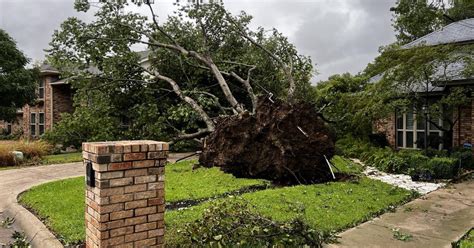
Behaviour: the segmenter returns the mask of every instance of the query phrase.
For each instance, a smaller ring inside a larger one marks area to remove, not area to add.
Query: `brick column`
[[[169,144],[163,142],[149,141],[118,141],[116,142],[105,142],[83,143],[83,156],[86,167],[89,162],[92,164],[95,186],[86,185],[86,207],[85,211],[86,229],[86,247],[164,247],[164,215],[165,207],[164,184],[164,166],[167,160]]]

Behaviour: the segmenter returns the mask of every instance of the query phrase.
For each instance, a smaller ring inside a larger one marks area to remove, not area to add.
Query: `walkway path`
[[[356,227],[348,230],[340,234],[339,244],[328,245],[328,247],[382,247],[386,248],[399,247],[430,247],[434,248],[443,247],[451,247],[451,242],[456,241],[469,230],[474,226],[474,179],[455,184],[449,185],[445,188],[430,193],[400,207],[393,213],[386,213],[381,216]],[[411,237],[410,241],[402,241],[393,237],[397,228],[402,237]]]
[[[32,225],[36,221],[40,221],[35,218],[31,219],[32,215],[29,212],[18,206],[17,199],[18,194],[36,185],[42,184],[46,182],[51,181],[84,175],[84,167],[81,161],[77,163],[59,164],[55,165],[39,166],[18,169],[4,170],[0,171],[0,216],[9,210],[16,216],[17,222],[32,221]],[[23,230],[28,234],[42,232],[50,232],[40,223],[35,225],[26,226],[27,229],[31,228],[30,230]],[[190,153],[180,153],[178,154],[170,154],[169,161],[173,162],[180,158],[192,154]],[[10,231],[0,230],[0,244],[9,242],[11,240],[5,240],[5,237]],[[25,212],[25,220],[19,219],[18,211]],[[20,224],[21,228],[25,229],[24,224]],[[28,238],[33,239],[33,237]]]

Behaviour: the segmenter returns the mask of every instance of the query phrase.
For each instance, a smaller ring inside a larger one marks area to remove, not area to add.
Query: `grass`
[[[462,239],[457,242],[453,244],[453,247],[460,248],[474,248],[474,229],[471,229]]]
[[[267,184],[264,180],[236,178],[230,174],[223,173],[220,169],[215,167],[211,168],[201,168],[193,170],[192,165],[197,162],[190,160],[168,165],[166,168],[166,201],[173,202],[184,200],[192,200],[201,199],[224,194],[224,193],[238,190],[247,187]]]
[[[336,155],[331,159],[331,163],[338,169],[334,170],[337,172],[338,171],[343,173],[360,175],[363,171],[363,168],[359,165],[353,162],[349,159],[342,157],[338,155]]]
[[[295,209],[305,208],[304,216],[306,223],[317,229],[325,231],[340,231],[356,225],[384,212],[414,197],[412,192],[386,184],[382,182],[362,177],[358,182],[339,182],[311,185],[304,185],[264,190],[256,192],[243,194],[243,198],[256,207],[257,211],[278,221],[289,221],[299,213]],[[210,203],[206,203],[191,208],[179,211],[170,211],[166,213],[167,243],[178,244],[184,239],[179,234],[179,229],[183,227],[186,223],[194,221],[201,217],[204,210]]]
[[[36,212],[37,215],[44,220],[47,225],[66,243],[76,243],[82,241],[85,235],[84,224],[84,215],[83,210],[85,206],[84,199],[84,177],[69,179],[48,183],[34,187],[20,196],[20,202],[24,205]],[[167,202],[172,202],[189,199],[196,199],[207,198],[251,186],[265,184],[264,180],[244,179],[238,179],[222,172],[216,168],[203,168],[192,170],[193,161],[184,161],[179,163],[168,165],[166,168],[166,198]]]
[[[327,231],[338,231],[351,227],[385,211],[389,210],[414,196],[411,192],[403,189],[397,188],[381,182],[362,177],[358,182],[334,182],[323,184],[294,186],[269,189],[243,194],[242,198],[254,205],[257,211],[278,221],[290,220],[297,215],[295,208],[305,207],[304,219],[310,225],[316,228]],[[35,211],[55,233],[61,237],[65,243],[75,243],[83,241],[85,236],[83,211],[84,207],[84,177],[65,180],[49,183],[35,187],[20,196],[20,202]],[[243,179],[237,179],[230,175],[225,174],[216,168],[192,170],[192,160],[179,163],[168,165],[166,169],[166,198],[168,202],[211,197],[253,185],[264,184],[263,180]],[[188,223],[196,220],[201,217],[203,212],[210,202],[204,203],[187,209],[169,211],[165,212],[165,221],[167,229],[167,244],[177,246],[185,241],[179,231]],[[341,170],[352,171],[360,170],[350,161],[337,156],[332,162]],[[230,200],[226,197],[214,201]]]
[[[49,227],[66,243],[72,243],[83,240],[85,236],[84,211],[85,205],[85,200],[84,177],[62,180],[44,184],[33,188],[20,196],[20,202],[29,208],[33,209],[34,211],[45,223]]]
[[[73,162],[81,162],[82,160],[82,153],[80,152],[76,152],[72,153],[68,153],[51,155],[44,156],[41,161],[41,163],[45,165],[52,164],[72,163]]]

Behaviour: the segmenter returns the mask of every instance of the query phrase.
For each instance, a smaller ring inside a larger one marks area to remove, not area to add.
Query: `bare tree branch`
[[[163,80],[169,83],[173,89],[173,90],[181,99],[187,103],[198,113],[201,118],[206,124],[207,128],[206,131],[210,132],[214,131],[215,127],[214,123],[208,115],[203,109],[195,100],[188,96],[184,95],[179,86],[174,80],[168,77],[161,75],[157,72],[154,73],[154,74],[156,78]]]
[[[241,35],[243,37],[255,46],[262,50],[274,60],[281,66],[284,73],[288,79],[289,83],[288,96],[288,100],[292,101],[296,89],[296,85],[292,74],[292,68],[290,67],[277,56],[255,40],[251,37],[249,36],[245,30],[243,30],[241,26],[237,24],[235,20],[228,14],[227,15],[227,19],[237,28]]]
[[[255,113],[256,108],[257,104],[257,99],[256,95],[255,95],[252,87],[250,84],[250,75],[252,71],[257,67],[255,66],[254,66],[248,70],[247,79],[245,79],[245,80],[238,75],[234,72],[232,72],[229,74],[243,84],[247,91],[251,99],[252,105],[252,113]]]
[[[197,132],[189,134],[184,133],[179,135],[170,142],[168,143],[173,144],[177,142],[177,141],[193,139],[205,136],[212,132],[209,128],[205,128],[207,129],[199,129]]]
[[[189,51],[178,44],[174,45],[159,42],[149,35],[145,34],[141,31],[129,25],[121,23],[128,27],[137,32],[144,34],[152,42],[147,42],[147,44],[153,47],[159,47],[175,51],[185,56],[193,57],[200,61],[208,67],[218,82],[223,92],[226,99],[233,108],[239,113],[243,112],[244,110],[233,95],[230,89],[221,72],[214,62],[210,56],[204,56],[197,52],[193,51]],[[142,41],[137,41],[142,43]],[[138,39],[134,39],[135,41]]]
[[[205,91],[198,91],[194,90],[189,92],[192,94],[199,94],[206,95],[212,98],[213,98],[216,103],[217,107],[219,107],[224,114],[227,114],[227,110],[235,110],[232,108],[226,108],[221,105],[219,101],[219,98],[213,94]]]
[[[158,23],[156,16],[152,7],[150,1],[147,1],[146,3],[148,6],[152,16],[152,18],[155,28],[168,38],[171,41],[176,45],[178,44],[176,40],[169,34],[164,30],[161,27]]]

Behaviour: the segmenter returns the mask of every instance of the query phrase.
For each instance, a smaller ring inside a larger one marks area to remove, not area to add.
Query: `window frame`
[[[30,128],[30,135],[33,137],[37,136],[37,120],[38,116],[36,112],[31,112],[30,115],[30,124],[29,122]]]
[[[40,136],[44,134],[45,130],[45,117],[46,117],[44,112],[39,112],[38,115],[38,135]],[[43,116],[43,120],[41,123],[41,114]]]
[[[410,129],[407,128],[407,114],[411,111],[397,111],[395,118],[395,125],[396,139],[395,144],[397,148],[402,149],[422,149],[425,147],[418,147],[417,141],[418,139],[418,133],[423,133],[423,136],[425,131],[424,124],[422,129],[418,129],[418,121],[419,119],[417,115],[422,115],[424,121],[424,114],[418,113],[413,109],[411,109],[413,116],[413,127]],[[427,127],[427,132],[428,136],[434,132],[438,133],[439,137],[443,137],[443,131],[438,129],[431,129],[432,124],[428,123]],[[413,147],[407,147],[407,132],[413,132]],[[402,132],[403,138],[402,146],[399,145],[399,132]],[[402,127],[400,128],[398,124],[398,119],[400,116],[402,119]],[[442,119],[438,119],[438,125],[443,126]],[[438,148],[438,150],[443,150],[443,144],[441,143]]]
[[[38,99],[43,100],[44,100],[45,96],[45,83],[44,79],[41,79],[39,83],[38,90]]]

